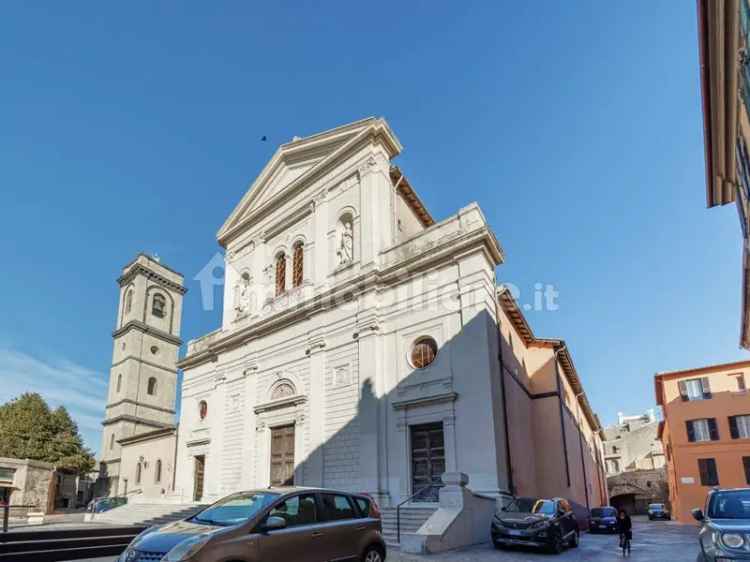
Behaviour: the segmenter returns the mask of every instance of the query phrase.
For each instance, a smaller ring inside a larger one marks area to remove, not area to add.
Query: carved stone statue
[[[337,251],[337,255],[339,259],[339,265],[343,265],[349,263],[353,260],[353,228],[351,222],[348,221],[344,223],[339,244],[339,247]]]
[[[251,297],[250,292],[250,280],[249,276],[245,274],[241,278],[237,285],[235,287],[234,307],[238,314],[239,315],[246,313],[249,310]]]

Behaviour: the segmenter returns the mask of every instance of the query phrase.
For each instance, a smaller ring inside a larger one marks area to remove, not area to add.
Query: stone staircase
[[[195,504],[182,504],[128,503],[105,512],[94,514],[91,523],[103,523],[121,525],[142,525],[147,526],[164,524],[186,518],[203,509],[207,505]]]
[[[415,533],[422,525],[437,509],[435,506],[411,506],[403,506],[400,511],[401,527],[401,532],[402,538],[405,533]],[[383,535],[387,545],[392,546],[399,546],[397,535],[397,519],[396,508],[381,508]]]

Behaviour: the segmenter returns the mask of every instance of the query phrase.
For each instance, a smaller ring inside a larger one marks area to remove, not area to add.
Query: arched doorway
[[[610,498],[610,505],[619,511],[620,509],[624,509],[628,514],[634,514],[636,507],[635,496],[634,492],[629,494],[621,494]]]

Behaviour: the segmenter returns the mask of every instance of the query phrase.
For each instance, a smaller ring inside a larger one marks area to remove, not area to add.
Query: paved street
[[[610,562],[622,558],[616,535],[594,535],[584,534],[581,538],[581,545],[576,549],[568,549],[560,557],[553,557],[547,554],[522,549],[498,551],[488,545],[433,556],[417,556],[391,551],[388,557],[388,562],[521,562],[541,560],[558,560],[562,562]],[[649,522],[637,517],[634,521],[634,538],[630,562],[662,562],[667,559],[682,562],[694,562],[698,552],[696,538],[696,528],[691,525],[682,525],[672,522]],[[81,562],[114,562],[113,558],[98,558]]]

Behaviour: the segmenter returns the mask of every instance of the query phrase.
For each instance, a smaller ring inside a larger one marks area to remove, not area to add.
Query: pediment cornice
[[[279,205],[326,174],[341,161],[367,144],[381,144],[391,159],[402,151],[402,146],[384,119],[380,118],[370,118],[280,146],[274,155],[255,180],[217,234],[217,241],[224,247],[241,233],[247,225],[257,221]],[[263,200],[268,190],[273,186],[273,178],[277,176],[284,167],[291,168],[297,163],[316,158],[320,158],[310,168],[281,188],[272,198]]]

